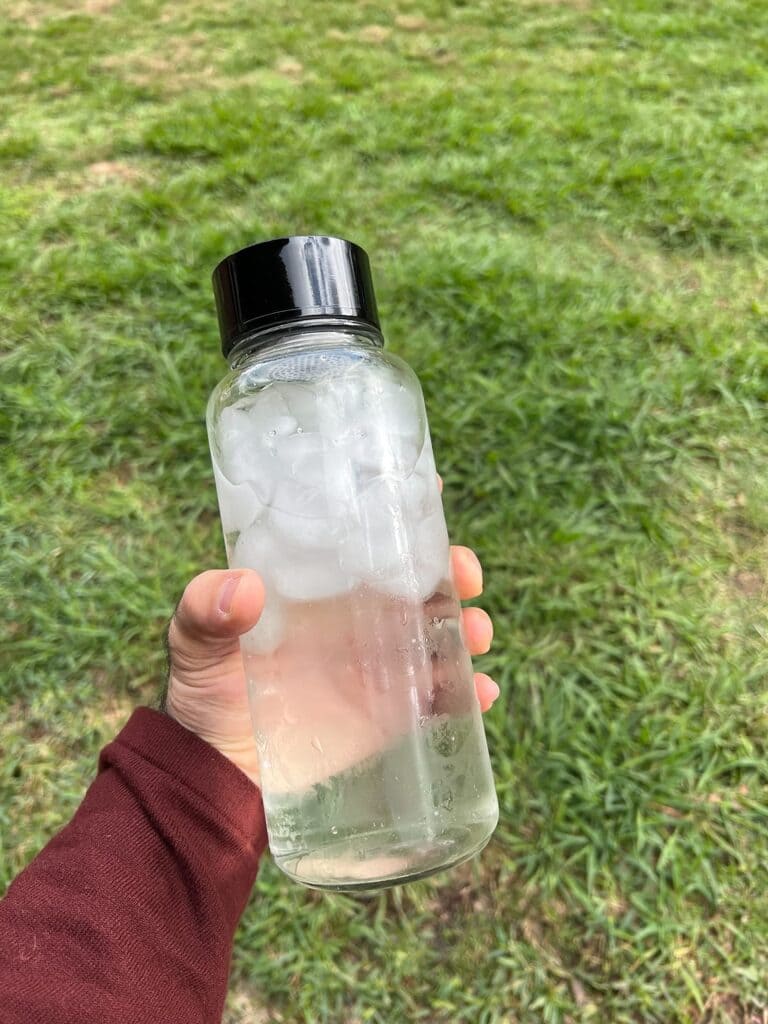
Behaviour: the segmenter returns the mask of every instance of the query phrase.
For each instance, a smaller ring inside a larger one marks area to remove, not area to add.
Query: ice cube
[[[418,524],[416,532],[416,571],[420,595],[424,601],[433,594],[441,580],[450,578],[450,545],[443,513],[441,508],[425,518]]]
[[[365,433],[357,445],[358,461],[366,469],[406,478],[412,473],[424,443],[425,421],[420,399],[401,383],[385,378],[371,384],[365,391],[362,421]]]
[[[307,483],[314,482],[322,483],[322,461],[331,444],[318,432],[305,432],[301,430],[289,436],[281,438],[276,445],[276,456],[279,460],[281,468],[281,476],[300,479]]]
[[[281,540],[288,542],[299,548],[324,548],[337,547],[346,533],[344,519],[323,514],[327,508],[326,495],[310,496],[309,502],[298,503],[296,507],[302,508],[301,514],[286,509],[285,488],[292,482],[287,482],[278,488],[277,498],[269,514],[269,526]],[[306,511],[312,511],[313,507],[317,511],[318,515],[306,515]],[[316,497],[317,501],[313,506],[311,497]]]
[[[352,521],[349,535],[340,547],[340,564],[348,572],[381,592],[415,601],[426,600],[449,574],[449,542],[435,475],[431,471],[429,485],[423,475],[403,481],[390,478],[379,478],[362,493],[358,504],[357,519]]]
[[[403,482],[409,514],[417,523],[426,517],[441,511],[442,505],[430,440],[427,434],[420,454],[416,462],[412,474]]]
[[[215,438],[214,453],[223,474],[234,484],[250,482],[261,496],[271,491],[270,483],[277,470],[277,446],[281,439],[289,436],[297,430],[297,422],[289,413],[288,408],[280,393],[265,388],[248,405],[242,404],[225,408],[221,412]]]
[[[447,534],[441,515],[432,517],[423,522],[415,537],[413,550],[403,557],[398,565],[394,565],[362,580],[380,592],[395,598],[402,598],[415,603],[424,602],[435,593],[442,581],[450,579],[450,552]]]
[[[439,496],[436,476],[430,483],[421,475],[414,472],[402,482],[403,496],[409,518],[415,525],[433,510],[434,502],[433,492]]]
[[[297,420],[297,428],[305,433],[316,433],[320,431],[322,417],[317,394],[320,385],[295,382],[283,384],[283,393],[288,411]]]
[[[302,551],[295,548],[293,552],[288,552],[276,567],[274,577],[276,590],[284,597],[293,600],[318,600],[344,593],[351,589],[354,583],[340,567],[336,553],[332,551]]]
[[[416,462],[413,469],[414,474],[422,477],[430,483],[436,480],[436,469],[433,450],[430,436],[428,430],[425,430],[422,446]]]
[[[267,448],[271,451],[276,451],[278,445],[281,439],[294,434],[299,428],[299,424],[295,417],[288,415],[281,415],[274,419],[263,434]]]
[[[222,529],[225,535],[234,531],[239,532],[247,528],[262,510],[263,506],[253,488],[248,484],[233,484],[224,476],[214,460],[213,465],[214,477],[217,491]]]
[[[371,479],[381,474],[406,479],[412,472],[419,450],[413,436],[405,436],[390,432],[385,424],[372,422],[354,430],[349,430],[341,439],[340,443],[344,444],[350,462],[361,477]]]
[[[350,589],[352,585],[344,572],[340,569],[337,555],[334,549],[307,550],[298,545],[287,542],[272,529],[272,513],[253,524],[238,538],[230,564],[236,568],[246,567],[255,569],[262,575],[267,594],[275,592],[284,598],[295,600],[314,600],[342,593]]]
[[[370,382],[364,394],[364,403],[368,412],[379,414],[383,412],[391,430],[404,434],[413,431],[415,425],[421,418],[419,397],[415,391],[409,389],[404,383],[393,376],[377,374]]]
[[[275,591],[271,595],[268,591],[264,608],[257,624],[240,638],[241,646],[244,653],[266,654],[276,649],[282,641],[285,627],[285,617],[282,611],[279,596]]]
[[[391,577],[406,566],[412,553],[411,535],[412,527],[409,522],[399,481],[383,477],[375,480],[359,495],[349,522],[349,532],[340,549],[340,563],[344,570],[359,579],[372,583]]]
[[[325,493],[317,487],[310,487],[300,481],[289,478],[278,480],[270,505],[274,512],[282,512],[289,516],[310,519],[322,519],[328,517],[328,503]]]
[[[235,568],[252,568],[261,574],[266,586],[273,577],[276,567],[284,557],[282,551],[266,528],[263,518],[259,518],[239,535],[230,560],[230,567]]]
[[[314,358],[309,370],[314,376],[313,382],[299,381],[284,385],[286,401],[291,412],[297,419],[304,431],[321,433],[327,440],[335,441],[345,433],[350,423],[360,418],[363,407],[363,393],[371,377],[370,368],[361,367],[357,359],[353,359],[346,368],[345,361],[332,360],[326,364],[327,372],[323,372],[323,361],[325,357],[321,355]]]
[[[316,433],[304,434],[293,434],[279,443],[277,457],[281,471],[271,502],[276,509],[304,518],[343,518],[348,514],[355,484],[353,469],[347,453],[334,447],[328,440]]]
[[[287,403],[284,384],[272,383],[254,395],[246,402],[242,402],[236,407],[246,412],[254,430],[263,435],[268,435],[270,431],[278,431],[282,428],[289,428],[289,433],[296,429],[295,420]]]

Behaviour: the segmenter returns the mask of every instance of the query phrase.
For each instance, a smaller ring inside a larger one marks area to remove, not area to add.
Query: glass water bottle
[[[465,860],[484,847],[497,824],[498,807],[470,659],[462,639],[459,604],[450,574],[449,546],[421,389],[415,374],[401,359],[384,351],[367,256],[360,247],[335,237],[288,237],[251,246],[225,258],[213,273],[224,354],[231,369],[213,392],[208,409],[209,438],[229,565],[259,571],[267,597],[261,620],[241,639],[271,851],[278,866],[295,880],[314,887],[342,890],[377,888],[421,878]]]

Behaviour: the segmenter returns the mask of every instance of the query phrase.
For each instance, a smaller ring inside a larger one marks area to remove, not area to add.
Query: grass
[[[0,874],[7,883],[74,809],[93,770],[95,754],[136,703],[152,700],[163,676],[162,628],[188,576],[224,560],[203,426],[205,397],[221,373],[208,273],[222,255],[256,238],[309,231],[345,234],[370,249],[388,343],[414,366],[424,382],[452,534],[482,553],[497,642],[483,664],[505,691],[487,722],[503,815],[496,839],[481,859],[449,875],[366,901],[312,894],[289,883],[266,861],[237,938],[229,1022],[546,1022],[737,1024],[768,1019],[766,602],[768,598],[768,296],[766,182],[768,11],[760,0],[456,2],[237,4],[229,0],[160,4],[134,0],[13,0],[0,27],[0,77],[5,115],[0,128],[0,268],[8,287],[0,316],[3,556],[1,565]]]

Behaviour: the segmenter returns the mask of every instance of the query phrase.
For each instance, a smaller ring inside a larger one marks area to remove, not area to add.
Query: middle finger
[[[468,652],[473,656],[487,653],[490,648],[493,637],[493,625],[490,616],[482,609],[474,607],[462,609],[461,613],[464,636]]]

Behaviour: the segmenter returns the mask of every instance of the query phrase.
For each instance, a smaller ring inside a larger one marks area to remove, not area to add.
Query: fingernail
[[[494,691],[493,695],[491,699],[491,703],[495,702],[495,700],[499,697],[500,693],[500,688],[497,683],[493,680],[488,680],[492,685]]]
[[[226,581],[219,592],[218,601],[218,608],[224,614],[228,614],[231,608],[235,593],[240,582],[241,576],[231,576]]]
[[[479,559],[475,553],[471,548],[467,548],[466,550],[470,560],[476,568],[482,582],[483,573],[482,566]]]

